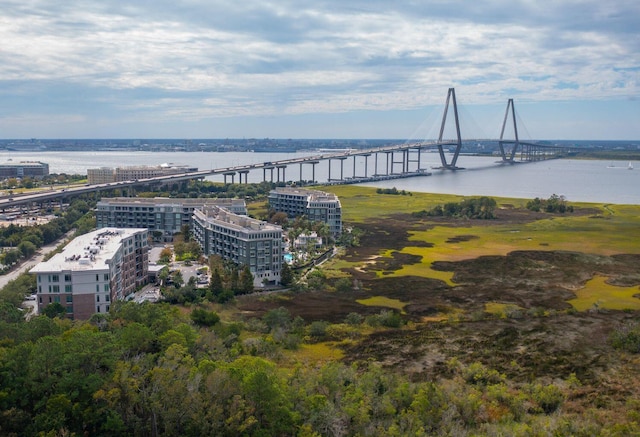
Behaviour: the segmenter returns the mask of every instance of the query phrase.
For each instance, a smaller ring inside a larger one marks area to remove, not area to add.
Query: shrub
[[[216,324],[221,320],[217,313],[200,308],[196,308],[191,312],[191,317],[192,321],[198,325],[203,326],[212,326]]]
[[[335,287],[336,291],[341,292],[348,292],[352,290],[352,281],[348,278],[339,278],[335,283]]]
[[[573,212],[574,208],[568,204],[564,196],[559,196],[553,193],[548,199],[544,199],[536,198],[526,203],[526,208],[535,212],[543,211],[553,213],[558,213]]]
[[[564,395],[558,387],[552,384],[545,386],[539,384],[535,384],[530,388],[533,400],[538,406],[540,410],[546,414],[550,414],[556,411],[560,406],[564,400]]]
[[[473,198],[465,199],[458,203],[450,202],[443,205],[438,205],[430,210],[425,210],[412,214],[418,217],[431,217],[435,216],[456,217],[472,219],[495,219],[495,214],[494,212],[497,205],[495,199],[484,196],[479,198]]]
[[[401,327],[403,322],[401,317],[399,313],[394,311],[387,310],[383,310],[380,315],[380,320],[382,325],[388,327],[393,328],[397,328]]]
[[[463,377],[466,382],[477,385],[486,386],[486,385],[503,383],[505,380],[505,376],[493,369],[488,368],[479,362],[475,362],[463,371]]]
[[[345,319],[345,322],[350,325],[358,325],[362,323],[364,319],[362,315],[358,313],[352,312],[347,315]]]
[[[329,323],[324,321],[313,321],[309,326],[309,334],[310,336],[320,338],[325,337],[327,329],[329,325]]]
[[[625,324],[618,328],[611,334],[609,339],[611,344],[614,348],[623,350],[632,353],[640,353],[640,325],[634,323],[632,324]]]

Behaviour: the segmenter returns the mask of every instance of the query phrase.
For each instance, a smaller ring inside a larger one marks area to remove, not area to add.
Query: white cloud
[[[428,1],[399,4],[380,1],[317,1],[306,9],[291,1],[266,2],[192,1],[177,4],[160,0],[141,5],[107,1],[65,5],[42,0],[8,1],[0,12],[0,97],[14,105],[15,114],[4,112],[8,118],[16,114],[43,114],[53,111],[53,105],[70,114],[81,112],[77,104],[100,106],[105,116],[115,120],[123,109],[129,119],[155,117],[189,121],[199,118],[314,113],[341,113],[363,110],[403,110],[441,104],[449,86],[462,87],[465,102],[473,104],[494,103],[513,97],[528,101],[613,99],[639,96],[640,42],[636,27],[640,9],[636,1],[599,2],[588,0],[565,0],[542,4],[534,1],[509,2],[501,0],[473,2]]]

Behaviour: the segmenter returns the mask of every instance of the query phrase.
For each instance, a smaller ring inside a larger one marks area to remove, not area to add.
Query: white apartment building
[[[168,242],[173,240],[173,235],[181,231],[182,226],[187,225],[192,229],[192,217],[195,210],[207,206],[219,206],[239,215],[247,215],[246,203],[244,199],[216,198],[167,198],[161,197],[147,198],[117,197],[115,198],[104,198],[97,203],[96,210],[96,224],[98,228],[108,227],[131,228],[146,228],[152,232],[158,231],[162,232],[162,240]]]
[[[111,302],[124,299],[135,291],[137,287],[146,283],[148,275],[148,229],[134,229],[104,228],[80,236],[71,241],[63,250],[47,261],[41,262],[29,271],[37,277],[37,304],[40,312],[48,305],[57,302],[66,308],[67,317],[75,319],[88,319],[95,313],[105,313],[109,311]]]
[[[339,198],[333,194],[315,190],[311,190],[291,187],[279,187],[270,192],[268,197],[269,203],[269,207],[278,212],[283,212],[292,218],[299,216],[304,216],[311,221],[319,221],[327,224],[333,237],[336,238],[342,234],[341,204]]]
[[[195,210],[193,217],[193,232],[194,238],[200,245],[205,255],[219,255],[222,259],[229,260],[239,265],[248,265],[254,277],[254,286],[258,287],[266,283],[279,283],[283,260],[283,232],[280,226],[236,214],[216,206],[205,206],[204,208]]]
[[[111,168],[105,167],[91,169],[87,169],[88,183],[93,184],[107,183],[125,181],[144,179],[160,176],[193,172],[198,171],[198,168],[191,167],[184,165],[166,164],[162,164],[157,166],[132,166]]]
[[[87,169],[87,174],[89,184],[102,184],[115,182],[115,171],[113,168],[105,167],[101,167],[99,168]]]

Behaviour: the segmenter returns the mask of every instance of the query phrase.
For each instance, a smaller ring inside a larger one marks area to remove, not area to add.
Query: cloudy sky
[[[455,87],[464,138],[498,137],[508,98],[514,98],[522,136],[527,139],[640,139],[640,0],[325,0],[303,1],[279,0],[68,0],[0,0],[0,138],[413,138],[436,138],[448,88]]]

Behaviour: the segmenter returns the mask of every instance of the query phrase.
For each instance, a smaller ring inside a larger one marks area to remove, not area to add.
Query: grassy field
[[[569,202],[576,212],[563,214],[532,213],[525,208],[527,199],[497,198],[496,220],[419,218],[412,214],[451,202],[460,202],[464,196],[422,193],[407,193],[403,195],[380,194],[373,188],[350,185],[317,187],[336,194],[341,200],[345,228],[357,228],[363,231],[362,243],[324,264],[323,269],[330,283],[340,278],[354,278],[364,283],[363,289],[352,296],[335,295],[330,297],[331,303],[325,306],[320,295],[307,299],[299,296],[272,298],[254,306],[258,312],[287,303],[292,311],[311,319],[337,320],[353,310],[369,313],[380,308],[390,308],[404,312],[415,320],[429,320],[443,313],[465,314],[483,309],[488,313],[497,313],[506,307],[530,308],[540,304],[548,310],[564,310],[572,307],[582,312],[593,308],[638,310],[640,299],[634,296],[639,293],[640,272],[634,271],[634,259],[619,265],[616,256],[640,254],[640,222],[640,206]],[[472,287],[484,300],[460,306],[441,293],[467,293]],[[264,202],[251,207],[253,213],[267,210]],[[599,265],[610,266],[604,272]],[[540,290],[549,290],[538,297]]]
[[[567,251],[608,256],[618,254],[640,254],[640,239],[631,237],[640,234],[640,206],[580,203],[571,204],[578,210],[589,210],[587,214],[544,215],[534,220],[500,220],[501,211],[520,209],[526,204],[526,200],[497,198],[499,219],[493,221],[453,220],[443,224],[422,222],[411,226],[407,243],[400,249],[382,249],[368,260],[351,261],[351,265],[371,265],[371,259],[391,257],[395,253],[414,255],[420,262],[408,263],[392,270],[374,269],[378,277],[416,276],[440,280],[455,286],[452,272],[431,269],[435,261],[452,262],[477,258],[481,256],[505,256],[514,251]],[[324,187],[340,197],[346,222],[356,227],[372,220],[397,219],[399,215],[406,215],[449,202],[459,202],[463,196],[420,193],[408,195],[388,195],[378,194],[372,189],[347,185]],[[341,259],[334,267],[342,270],[349,262]],[[631,297],[628,301],[630,308],[635,308],[637,299]],[[608,307],[609,299],[600,299],[603,306]]]
[[[584,287],[576,291],[577,297],[568,301],[573,307],[580,311],[603,309],[618,310],[640,310],[640,299],[637,297],[640,291],[637,287],[621,287],[607,284],[607,277],[597,276],[586,283]]]
[[[382,296],[374,296],[366,299],[355,300],[360,304],[367,306],[373,306],[385,308],[392,308],[404,313],[404,308],[408,303],[396,299],[392,299]]]

